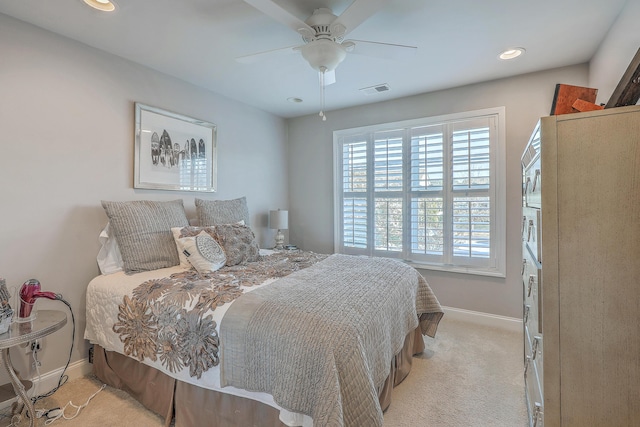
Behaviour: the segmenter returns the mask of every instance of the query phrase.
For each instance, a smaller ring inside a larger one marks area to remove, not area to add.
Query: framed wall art
[[[134,171],[134,188],[205,192],[216,192],[216,125],[207,122],[135,102],[135,148]]]

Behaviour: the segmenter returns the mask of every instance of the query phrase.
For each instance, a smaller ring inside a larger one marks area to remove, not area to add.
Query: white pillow
[[[122,271],[123,267],[123,262],[121,253],[116,239],[110,232],[110,222],[108,222],[100,234],[98,239],[101,245],[101,248],[97,256],[97,261],[102,275],[104,275]]]
[[[191,268],[191,264],[183,253],[177,241],[181,238],[199,235],[198,234],[202,231],[207,231],[207,233],[213,237],[215,234],[215,227],[202,227],[191,225],[184,227],[172,227],[171,229],[178,251],[180,262],[180,266],[186,268]],[[246,223],[242,220],[236,223],[239,225],[243,225]]]
[[[210,236],[207,232],[203,230],[198,235],[194,236],[182,237],[177,239],[178,250],[200,274],[204,274],[213,272],[218,270],[226,264],[226,257],[224,251],[214,238]]]
[[[203,231],[205,231],[212,236],[216,233],[213,227],[207,227],[187,226],[185,227],[172,227],[171,229],[174,239],[175,240],[180,261],[180,266],[186,268],[191,268],[192,265],[184,254],[179,241],[181,238],[190,237],[195,237]]]

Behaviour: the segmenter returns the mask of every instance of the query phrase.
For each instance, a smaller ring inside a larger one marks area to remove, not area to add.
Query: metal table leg
[[[32,403],[26,392],[25,387],[17,376],[12,365],[9,352],[9,347],[0,352],[0,356],[3,365],[9,375],[11,383],[18,398],[26,406],[29,418],[29,427],[34,427],[35,411]]]

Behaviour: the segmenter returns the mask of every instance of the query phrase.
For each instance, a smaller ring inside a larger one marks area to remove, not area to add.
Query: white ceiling
[[[326,88],[326,110],[348,107],[557,67],[587,62],[591,58],[627,0],[393,0],[350,33],[346,38],[418,46],[417,53],[409,59],[399,61],[349,54],[336,70],[337,83]],[[239,63],[235,58],[253,53],[302,44],[300,35],[241,0],[115,0],[118,8],[112,15],[84,6],[83,0],[0,0],[0,12],[192,83],[283,117],[294,117],[317,112],[320,105],[318,75],[299,54],[279,55],[251,64]],[[338,16],[352,0],[274,0],[303,21],[318,7],[329,7]],[[502,50],[517,46],[526,48],[526,55],[512,61],[498,61],[497,56]],[[388,83],[391,91],[366,96],[358,89]],[[286,101],[292,96],[305,101],[297,104]]]

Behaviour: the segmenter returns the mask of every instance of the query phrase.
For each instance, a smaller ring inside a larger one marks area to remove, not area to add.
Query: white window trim
[[[337,130],[333,132],[333,149],[334,153],[333,166],[334,196],[334,252],[340,252],[341,246],[341,209],[342,205],[341,192],[342,179],[341,160],[342,153],[339,138],[373,131],[377,132],[394,129],[418,126],[424,126],[482,116],[493,115],[497,118],[496,128],[497,134],[495,149],[491,150],[491,160],[495,166],[491,178],[491,185],[495,192],[495,207],[492,212],[495,217],[494,237],[493,242],[496,255],[496,266],[489,268],[478,268],[420,262],[409,260],[404,261],[416,268],[502,278],[506,277],[506,140],[505,107],[495,107],[465,112],[443,115],[347,129]]]

